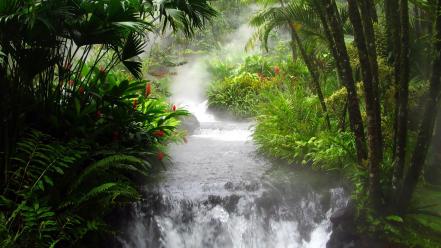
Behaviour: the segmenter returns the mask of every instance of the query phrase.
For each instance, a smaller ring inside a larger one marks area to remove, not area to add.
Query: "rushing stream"
[[[190,62],[178,68],[172,84],[172,102],[189,110],[200,121],[200,128],[188,137],[187,144],[171,145],[169,152],[171,160],[159,181],[146,186],[144,200],[135,206],[132,216],[125,227],[125,234],[120,239],[123,247],[146,248],[166,247],[171,248],[225,247],[246,248],[325,247],[331,233],[330,218],[332,213],[346,204],[347,197],[337,178],[308,170],[269,161],[258,154],[252,140],[252,122],[240,122],[220,120],[208,111],[205,90],[211,79],[207,69],[206,57],[191,58]],[[243,52],[243,48],[253,32],[248,25],[244,24],[233,34],[230,42],[224,45],[226,53],[237,55]]]
[[[162,180],[146,187],[146,199],[135,207],[132,219],[126,230],[127,234],[121,240],[124,247],[135,247],[139,248],[152,247],[186,247],[190,248],[209,247],[325,247],[330,235],[330,215],[336,210],[346,204],[347,199],[343,189],[335,178],[305,169],[296,169],[292,166],[283,165],[271,162],[257,154],[256,148],[251,139],[252,123],[248,122],[219,121],[208,112],[202,93],[194,90],[203,88],[201,84],[193,87],[187,85],[187,90],[183,95],[175,94],[174,99],[189,108],[200,121],[200,129],[188,138],[188,144],[170,146],[170,152],[172,158],[167,170],[163,172]],[[191,74],[201,70],[199,61],[184,66],[175,78],[175,88],[179,91],[180,83],[184,84],[188,78],[201,82],[205,80],[202,76],[198,79]]]

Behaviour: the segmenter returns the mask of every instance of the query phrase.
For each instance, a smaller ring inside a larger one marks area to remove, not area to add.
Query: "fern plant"
[[[31,243],[38,247],[50,247],[80,244],[85,247],[84,238],[91,232],[102,232],[111,229],[104,223],[104,217],[115,207],[138,200],[140,196],[134,178],[147,176],[151,166],[146,160],[133,156],[107,151],[105,156],[100,152],[93,152],[92,146],[79,141],[59,142],[52,137],[38,131],[33,130],[17,144],[17,153],[11,160],[11,166],[9,181],[0,198],[0,206],[2,210],[0,217],[0,236],[2,240],[1,247],[27,247]]]

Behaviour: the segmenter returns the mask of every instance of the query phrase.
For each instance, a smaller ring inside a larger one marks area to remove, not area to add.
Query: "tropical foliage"
[[[91,1],[75,0],[49,1],[13,0],[0,2],[0,76],[2,121],[1,126],[1,158],[0,233],[1,247],[72,247],[90,247],[105,246],[116,230],[109,226],[109,217],[115,210],[140,199],[140,187],[166,157],[165,144],[182,140],[185,134],[176,130],[181,116],[187,115],[187,111],[179,109],[164,98],[165,93],[156,81],[143,80],[143,67],[140,59],[147,41],[144,35],[169,28],[190,37],[196,29],[200,29],[217,12],[205,1],[125,1],[107,0]]]
[[[205,56],[213,81],[206,93],[211,110],[230,112],[237,118],[255,118],[254,140],[262,154],[299,165],[340,173],[351,180],[357,209],[356,223],[358,231],[412,247],[437,247],[441,228],[439,214],[439,178],[441,121],[439,111],[441,88],[441,0],[321,0],[263,0],[251,1],[165,0],[9,0],[0,2],[0,110],[2,114],[0,125],[0,243],[1,247],[103,247],[116,234],[109,217],[118,209],[141,198],[140,186],[151,177],[165,158],[167,143],[184,141],[185,132],[177,131],[181,117],[189,113],[168,102],[169,72],[160,70],[182,65],[194,56]],[[229,57],[219,44],[234,40],[233,35],[242,36],[240,24],[246,21],[255,29],[246,47],[253,54],[242,58],[242,53]],[[252,18],[245,21],[242,13],[255,11]],[[166,41],[153,44],[161,34]],[[156,67],[160,72],[153,76]]]
[[[439,103],[439,70],[435,69],[439,62],[439,6],[438,1],[386,1],[382,4],[377,1],[317,1],[313,0],[273,1],[259,1],[262,7],[251,19],[250,24],[258,28],[247,46],[252,47],[260,40],[264,49],[261,58],[267,61],[277,60],[270,66],[278,65],[281,72],[279,77],[270,74],[260,75],[263,71],[247,68],[248,58],[239,67],[259,77],[260,82],[270,81],[269,87],[263,88],[237,83],[242,71],[221,63],[213,73],[217,80],[208,92],[212,104],[234,112],[243,113],[256,118],[254,138],[261,151],[270,156],[326,170],[340,171],[353,181],[354,189],[353,199],[358,203],[358,220],[362,232],[370,233],[411,246],[433,247],[437,239],[423,234],[429,230],[439,236],[440,230],[436,224],[428,226],[424,216],[439,216],[439,206],[422,212],[421,205],[439,204],[435,199],[420,197],[430,186],[422,177],[424,173],[431,183],[436,182],[439,160],[434,161],[436,155],[429,156],[429,165],[425,169],[426,157],[433,137],[433,147],[438,147],[439,132],[435,128],[441,121],[436,119]],[[411,230],[418,234],[403,238]],[[265,63],[259,62],[261,70],[266,68]],[[286,47],[281,53],[278,49],[281,45]],[[243,95],[238,92],[252,92]]]

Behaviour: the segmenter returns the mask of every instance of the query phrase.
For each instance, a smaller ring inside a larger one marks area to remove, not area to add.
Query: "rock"
[[[192,114],[189,115],[184,117],[183,117],[179,120],[181,120],[181,124],[179,128],[181,130],[186,130],[188,134],[190,134],[194,133],[194,131],[200,128],[200,124],[197,118]]]
[[[158,78],[162,78],[168,75],[170,72],[168,68],[164,66],[154,66],[150,67],[148,72],[149,74]]]
[[[371,235],[358,233],[357,228],[358,225],[364,225],[363,223],[357,222],[356,217],[356,208],[355,203],[351,201],[346,207],[337,211],[332,215],[330,219],[332,223],[332,233],[330,239],[327,244],[326,248],[387,248],[395,247],[394,248],[402,247],[395,244],[390,243],[386,240],[379,239]]]
[[[360,238],[358,236],[356,232],[356,228],[355,213],[356,210],[354,202],[349,202],[346,207],[336,211],[331,217],[330,219],[332,223],[332,233],[330,239],[327,244],[326,248],[344,248],[359,247],[356,244]]]
[[[332,215],[330,219],[333,225],[338,225],[342,223],[343,222],[353,221],[355,217],[355,205],[351,200],[346,207],[338,210]]]

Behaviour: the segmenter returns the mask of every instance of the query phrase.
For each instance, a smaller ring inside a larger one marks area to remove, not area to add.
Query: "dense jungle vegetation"
[[[288,161],[294,165],[339,173],[350,181],[357,215],[357,232],[386,240],[396,247],[441,247],[441,113],[440,109],[441,79],[441,0],[231,0],[165,0],[9,0],[0,2],[0,107],[1,111],[0,158],[0,247],[102,247],[116,234],[112,218],[114,211],[142,199],[141,186],[153,178],[167,156],[167,143],[184,142],[186,133],[178,128],[182,118],[190,114],[168,100],[170,79],[166,74],[152,80],[148,75],[158,67],[176,67],[192,56],[205,56],[213,81],[206,91],[210,109],[232,113],[237,119],[250,118],[256,121],[253,138],[262,153],[269,157]],[[248,22],[255,30],[245,49],[251,53],[232,56],[220,48],[219,43],[237,29],[244,12],[253,12]],[[160,35],[168,35],[168,42],[155,42]]]

